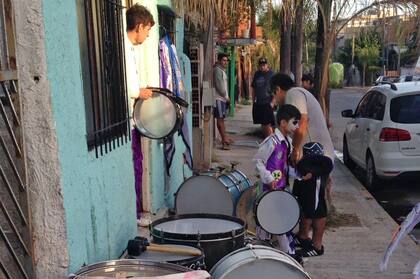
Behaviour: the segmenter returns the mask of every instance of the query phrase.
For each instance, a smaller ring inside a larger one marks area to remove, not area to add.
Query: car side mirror
[[[353,115],[353,111],[350,109],[346,110],[345,110],[341,112],[342,117],[347,118],[351,118],[355,115]]]

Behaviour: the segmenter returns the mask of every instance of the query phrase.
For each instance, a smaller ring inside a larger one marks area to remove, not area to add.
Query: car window
[[[363,117],[361,118],[367,117],[367,110],[369,101],[372,96],[372,92],[371,94],[370,92],[366,94],[359,103],[355,111],[354,116],[357,117]]]
[[[420,94],[413,95],[408,95],[394,98],[391,100],[390,111],[391,120],[394,122],[407,124],[420,123]]]
[[[366,117],[369,118],[377,120],[383,120],[385,110],[386,100],[386,96],[383,94],[378,92],[374,92],[368,102],[367,106]]]

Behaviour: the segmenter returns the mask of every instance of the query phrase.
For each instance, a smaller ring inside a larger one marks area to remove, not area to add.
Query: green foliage
[[[341,88],[343,84],[344,74],[344,67],[342,64],[338,63],[333,63],[329,65],[329,87],[332,88]]]

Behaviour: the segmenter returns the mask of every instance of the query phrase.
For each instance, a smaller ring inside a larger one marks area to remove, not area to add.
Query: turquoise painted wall
[[[128,240],[137,234],[135,211],[135,194],[130,142],[100,158],[95,158],[94,152],[87,151],[84,100],[83,95],[76,7],[76,1],[43,1],[46,49],[48,72],[48,79],[51,89],[53,109],[56,125],[62,175],[61,180],[63,191],[67,231],[67,237],[70,263],[69,272],[77,271],[83,264],[90,264],[98,261],[117,258],[125,248]]]

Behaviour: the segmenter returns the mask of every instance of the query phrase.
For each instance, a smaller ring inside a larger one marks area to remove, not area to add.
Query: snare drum
[[[244,246],[244,241],[245,229],[243,221],[235,217],[212,214],[188,214],[184,215],[177,215],[170,217],[157,220],[151,224],[151,233],[153,242],[161,244],[178,244],[200,247],[204,250],[206,267],[208,270],[219,260],[227,254]]]
[[[182,248],[183,250],[190,251],[196,254],[201,254],[198,256],[191,256],[184,254],[175,253],[169,252],[164,252],[149,250],[144,251],[138,256],[128,256],[128,258],[137,259],[144,261],[161,262],[165,262],[184,266],[191,269],[196,270],[205,270],[204,253],[200,248],[183,245],[162,244],[158,247],[178,248]]]
[[[210,273],[213,279],[253,279],[257,278],[264,279],[270,279],[274,278],[281,279],[310,279],[310,277],[296,261],[285,253],[266,246],[255,245],[249,245],[241,249],[235,251],[229,254],[222,259],[211,269]]]
[[[235,170],[216,176],[212,175],[200,175],[191,177],[181,184],[176,194],[175,201],[175,207],[177,214],[183,214],[206,213],[210,214],[235,215],[236,204],[242,192],[252,186],[249,180],[240,170]]]
[[[175,96],[171,91],[161,88],[150,88],[153,93],[151,97],[145,100],[139,98],[135,101],[133,112],[133,119],[135,126],[141,135],[153,139],[162,139],[168,137],[178,130],[183,120],[183,112],[180,106],[189,106],[186,102],[180,98]]]
[[[272,234],[276,234],[278,235],[287,233],[294,229],[298,223],[300,218],[300,208],[298,202],[294,196],[287,191],[279,190],[267,191],[260,197],[256,200],[254,208],[254,214],[257,225],[261,226],[266,231]]]
[[[99,278],[97,277],[106,278],[123,278],[144,277],[161,276],[191,271],[192,270],[186,267],[168,263],[151,262],[132,259],[125,259],[121,260],[107,261],[86,266],[74,274],[70,275],[69,279],[89,278],[90,277]]]

